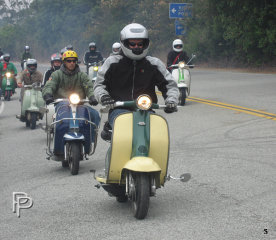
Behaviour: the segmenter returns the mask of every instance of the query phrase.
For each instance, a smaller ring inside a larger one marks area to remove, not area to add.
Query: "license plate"
[[[7,80],[7,84],[8,86],[11,85],[10,80]]]

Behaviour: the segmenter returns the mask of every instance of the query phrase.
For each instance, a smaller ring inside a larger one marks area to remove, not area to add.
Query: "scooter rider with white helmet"
[[[46,86],[45,85],[49,79],[52,73],[55,71],[60,69],[62,62],[62,55],[59,53],[55,53],[51,55],[51,61],[50,59],[51,66],[52,67],[48,69],[44,74],[42,86]]]
[[[186,52],[182,50],[184,45],[182,40],[180,39],[175,39],[172,44],[172,50],[168,53],[167,60],[167,66],[170,72],[173,69],[168,67],[174,64],[176,64],[182,61],[183,61],[186,63],[188,62],[189,58]]]
[[[112,49],[112,54],[111,52],[110,57],[112,55],[116,55],[120,53],[121,49],[121,44],[119,42],[115,42],[114,44],[113,42]]]
[[[120,34],[120,38],[122,51],[119,54],[108,57],[98,73],[96,81],[94,85],[94,91],[96,99],[103,105],[107,105],[113,109],[115,101],[129,101],[136,100],[139,95],[144,94],[149,95],[154,103],[157,103],[157,96],[155,92],[156,85],[162,93],[166,105],[165,112],[170,113],[177,111],[177,107],[179,92],[176,84],[172,76],[167,70],[165,66],[160,59],[153,57],[147,55],[149,48],[149,39],[147,29],[143,26],[136,23],[132,23],[123,28]],[[108,122],[112,127],[115,117],[118,115],[125,112],[129,112],[130,110],[119,108],[109,110]],[[104,131],[108,130],[108,125],[105,123]]]
[[[42,83],[43,76],[42,73],[37,70],[37,60],[35,59],[28,59],[26,63],[26,69],[22,71],[19,78],[17,83],[18,87],[22,88],[21,91],[20,100],[18,101],[21,101],[24,95],[24,91],[23,84],[24,82],[24,85],[31,85],[36,82],[40,84]]]

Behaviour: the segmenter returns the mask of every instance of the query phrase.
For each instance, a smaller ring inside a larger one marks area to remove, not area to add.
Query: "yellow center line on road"
[[[241,112],[252,115],[268,119],[276,121],[276,114],[266,112],[253,109],[245,108],[242,107],[224,103],[220,103],[218,102],[214,103],[211,101],[204,99],[201,100],[197,98],[190,97],[186,99],[189,101],[191,101],[206,104],[213,106],[219,107],[236,111]]]
[[[260,110],[253,109],[240,106],[232,105],[234,104],[229,104],[221,102],[213,101],[214,100],[203,99],[195,97],[188,97],[187,100],[189,101],[196,102],[218,107],[232,110],[245,113],[248,114],[264,118],[276,121],[276,114],[267,112]],[[161,95],[160,91],[156,93],[159,95]]]

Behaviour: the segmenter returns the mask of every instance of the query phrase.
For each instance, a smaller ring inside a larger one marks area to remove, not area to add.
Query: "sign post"
[[[191,18],[192,16],[192,4],[190,3],[169,3],[169,18]]]
[[[175,34],[177,35],[181,35],[185,36],[187,33],[187,26],[184,21],[179,21],[181,20],[189,18],[192,18],[192,9],[193,5],[190,3],[169,3],[169,18],[171,19],[175,19]]]
[[[175,34],[177,35],[181,35],[185,36],[187,32],[187,26],[183,23],[178,20],[175,20]]]

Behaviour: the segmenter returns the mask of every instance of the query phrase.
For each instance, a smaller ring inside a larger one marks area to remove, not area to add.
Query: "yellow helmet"
[[[71,50],[67,50],[69,51],[65,51],[62,56],[62,58],[63,62],[66,58],[74,58],[78,59],[78,56],[76,52]]]

